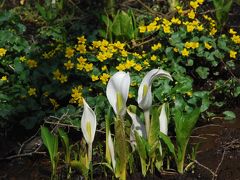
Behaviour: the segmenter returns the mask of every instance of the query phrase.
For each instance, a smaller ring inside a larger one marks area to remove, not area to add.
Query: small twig
[[[195,163],[201,167],[207,170],[215,177],[216,176],[215,172],[214,172],[209,168],[200,163],[196,160],[194,160]]]
[[[78,126],[68,124],[62,123],[59,122],[61,121],[56,122],[52,122],[47,120],[45,120],[45,123],[48,124],[52,124],[58,126],[66,127],[79,128]]]
[[[221,165],[223,161],[225,156],[225,151],[226,153],[225,149],[224,149],[221,160],[217,167],[215,171],[215,174],[212,179],[213,180],[217,179],[218,174],[217,174]]]
[[[32,140],[38,135],[39,131],[39,129],[34,135],[29,138],[21,144],[17,154],[19,154],[17,155],[21,154],[23,148],[26,144]]]
[[[197,131],[196,130],[208,127],[213,127],[211,126],[216,127],[224,127],[222,125],[214,124],[206,124],[208,125],[201,126],[194,129],[193,131]]]
[[[29,156],[33,156],[35,154],[44,154],[45,156],[46,152],[31,152],[29,153],[18,154],[10,156],[9,156],[5,158],[0,158],[0,162],[2,160],[10,160],[16,158],[24,157]]]

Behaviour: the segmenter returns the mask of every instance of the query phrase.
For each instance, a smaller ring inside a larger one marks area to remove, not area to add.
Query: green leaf
[[[196,71],[198,74],[202,79],[206,79],[208,77],[209,73],[209,68],[207,67],[203,67],[201,66],[197,68]]]
[[[41,137],[43,141],[43,143],[47,148],[49,153],[52,166],[54,172],[55,167],[56,168],[58,152],[58,137],[52,134],[48,129],[49,128],[43,127],[41,127]]]
[[[169,150],[174,156],[176,159],[175,149],[174,145],[169,137],[163,133],[159,131],[159,136],[167,146]]]
[[[230,111],[224,111],[223,114],[225,115],[224,118],[226,120],[232,120],[236,118],[236,116],[234,112]]]
[[[146,145],[147,143],[144,138],[140,137],[138,133],[136,132],[135,131],[136,146],[138,153],[140,157],[142,172],[143,176],[145,176],[147,172],[147,162],[146,164],[147,158],[147,154]]]

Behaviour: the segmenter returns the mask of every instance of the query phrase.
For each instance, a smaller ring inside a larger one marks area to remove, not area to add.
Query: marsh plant
[[[154,80],[158,78],[165,78],[173,82],[172,76],[167,72],[161,69],[153,69],[146,74],[139,87],[138,94],[138,107],[135,105],[129,105],[127,108],[127,103],[131,81],[130,74],[122,71],[116,72],[110,79],[107,85],[106,94],[109,102],[113,110],[114,114],[109,110],[105,117],[105,127],[106,135],[105,148],[106,152],[105,155],[106,163],[102,162],[98,164],[105,164],[113,173],[115,177],[123,180],[127,177],[129,166],[136,164],[140,159],[142,175],[146,176],[148,172],[153,173],[156,169],[161,172],[164,168],[164,162],[173,156],[179,173],[184,173],[185,160],[189,139],[200,113],[200,108],[195,108],[187,112],[177,106],[171,107],[168,102],[161,104],[153,103],[153,99],[151,90],[151,86]],[[65,163],[69,163],[71,167],[78,168],[86,180],[90,171],[92,175],[92,157],[93,145],[96,129],[96,116],[94,112],[83,98],[84,107],[81,122],[81,130],[86,144],[84,150],[80,150],[80,154],[76,156],[76,152],[72,153],[67,136],[65,132],[59,129],[59,134],[62,140],[65,151]],[[169,123],[173,123],[175,127],[175,132],[170,132],[176,135],[176,143],[174,143],[168,135],[169,131],[168,127]],[[57,153],[55,148],[54,153],[49,143],[43,143],[48,147],[54,172],[55,174],[55,165],[53,160]],[[49,142],[45,139],[56,137],[54,135],[43,136],[45,142]],[[133,164],[129,164],[130,159],[136,156],[137,153],[139,158],[134,158]],[[71,153],[75,155],[75,159],[71,160]],[[44,126],[42,132],[47,130]],[[128,125],[130,122],[130,128]]]

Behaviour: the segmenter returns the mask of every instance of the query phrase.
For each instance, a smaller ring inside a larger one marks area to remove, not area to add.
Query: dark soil
[[[193,145],[197,143],[201,143],[197,151],[197,155],[195,163],[184,175],[180,175],[173,171],[168,171],[155,175],[148,175],[146,178],[142,177],[141,173],[136,173],[127,179],[151,179],[182,180],[192,180],[199,179],[206,180],[210,179],[227,180],[235,180],[240,179],[240,116],[233,122],[226,122],[220,118],[216,118],[204,125],[195,128],[190,143]],[[43,154],[19,158],[15,158],[8,160],[0,160],[0,180],[15,180],[50,179],[50,172],[51,168],[49,160],[47,156]],[[10,155],[14,152],[8,151],[15,146],[2,138],[0,145],[0,157],[6,156],[7,151]],[[240,110],[239,108],[235,110],[236,115],[240,114]],[[103,179],[110,179],[108,178],[100,178]],[[64,177],[59,179],[65,179]]]

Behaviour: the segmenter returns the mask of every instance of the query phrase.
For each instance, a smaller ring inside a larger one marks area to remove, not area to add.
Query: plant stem
[[[149,135],[150,123],[150,112],[151,111],[147,110],[145,111],[144,112],[145,124],[147,137],[147,139]]]
[[[90,164],[92,160],[92,143],[88,144],[88,163]]]
[[[181,152],[182,150],[180,159],[180,161],[178,156],[178,159],[177,168],[179,173],[182,174],[183,174],[184,170],[184,165],[186,153],[186,150],[189,139],[187,139],[187,140],[183,146],[182,145]]]
[[[122,180],[126,180],[126,176],[127,158],[127,147],[125,131],[124,120],[119,116],[118,116],[115,122],[115,145],[116,157],[118,158],[119,166],[119,179]]]

